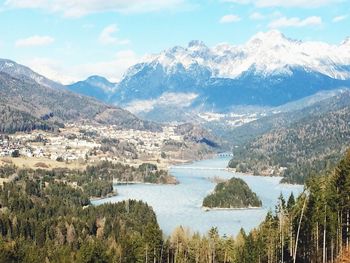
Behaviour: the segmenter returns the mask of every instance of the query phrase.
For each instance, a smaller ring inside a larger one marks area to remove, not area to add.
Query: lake
[[[117,185],[113,186],[118,190],[118,196],[94,201],[93,204],[97,205],[108,202],[116,202],[128,199],[142,200],[152,206],[157,216],[158,222],[164,233],[168,235],[178,226],[188,227],[193,231],[197,231],[201,233],[206,233],[210,228],[214,226],[218,228],[220,234],[236,235],[242,227],[247,231],[257,226],[261,223],[269,210],[274,210],[278,197],[282,193],[287,200],[291,192],[296,196],[303,191],[303,186],[279,184],[281,177],[267,177],[244,175],[234,173],[223,170],[215,170],[210,168],[225,168],[229,161],[228,157],[219,157],[214,159],[200,161],[185,165],[181,165],[181,169],[175,166],[170,169],[171,174],[175,176],[180,183],[177,185],[163,185],[141,184]],[[217,177],[228,179],[233,177],[242,178],[249,186],[259,196],[264,206],[260,209],[226,210],[218,210],[204,211],[201,207],[203,198],[214,189],[215,185],[209,178]]]

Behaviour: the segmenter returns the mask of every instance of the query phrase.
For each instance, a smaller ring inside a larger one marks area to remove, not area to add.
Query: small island
[[[242,179],[236,178],[231,178],[230,180],[223,182],[217,184],[215,188],[214,192],[205,197],[203,201],[203,208],[225,208],[229,209],[261,207],[262,203],[256,194],[249,187]]]

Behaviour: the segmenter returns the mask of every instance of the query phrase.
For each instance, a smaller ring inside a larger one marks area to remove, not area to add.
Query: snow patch
[[[254,67],[257,72],[265,76],[277,74],[290,74],[289,70],[290,66],[301,67],[311,71],[315,71],[336,79],[350,79],[350,72],[343,67],[350,65],[350,49],[349,40],[345,40],[341,45],[332,45],[321,42],[304,42],[287,38],[283,34],[276,30],[272,30],[267,32],[260,32],[255,35],[244,45],[236,46],[225,43],[222,43],[212,48],[208,48],[203,42],[197,41],[191,41],[188,47],[175,47],[164,51],[159,54],[148,55],[144,59],[144,63],[159,63],[165,68],[166,72],[174,72],[181,65],[187,70],[194,65],[198,65],[208,68],[212,73],[213,77],[235,78],[239,76],[244,72]],[[130,71],[128,76],[136,72]]]

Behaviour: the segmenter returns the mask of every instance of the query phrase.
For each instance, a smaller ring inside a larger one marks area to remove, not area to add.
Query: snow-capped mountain
[[[214,111],[218,112],[227,111],[238,105],[277,106],[309,96],[323,90],[329,90],[344,87],[350,87],[350,40],[346,39],[340,45],[332,45],[321,42],[304,42],[287,38],[280,32],[274,30],[267,32],[261,32],[252,37],[246,44],[237,46],[226,44],[220,44],[212,48],[208,47],[201,41],[191,41],[186,48],[178,46],[165,50],[158,54],[146,56],[143,61],[129,68],[108,101],[123,106],[136,113],[142,112],[150,112],[158,107],[164,109],[169,104],[173,114],[177,106],[182,109],[199,109],[203,111]],[[180,100],[176,98],[184,98]]]
[[[23,65],[17,63],[11,60],[5,59],[0,59],[0,72],[2,72],[19,79],[26,78],[30,79],[34,81],[38,84],[48,87],[58,89],[64,89],[65,87],[61,84],[51,80],[35,72],[29,68]]]
[[[350,39],[346,40],[339,45],[331,45],[320,42],[305,42],[289,39],[277,30],[273,30],[265,33],[261,32],[252,37],[245,45],[239,46],[233,46],[229,44],[220,44],[212,48],[208,48],[203,42],[197,41],[191,41],[187,48],[179,47],[175,47],[164,51],[159,54],[150,56],[146,60],[150,63],[159,62],[169,73],[175,71],[180,63],[186,70],[190,70],[194,65],[199,65],[210,69],[211,73],[211,77],[220,78],[236,78],[253,67],[261,74],[268,75],[279,73],[291,73],[285,68],[292,67],[300,67],[323,74],[332,78],[341,79],[346,79],[350,78],[350,74],[349,69],[342,66],[346,65],[350,65]],[[135,70],[133,69],[126,74],[135,74]]]

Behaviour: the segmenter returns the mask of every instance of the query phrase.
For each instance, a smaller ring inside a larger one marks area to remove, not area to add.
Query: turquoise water
[[[153,207],[160,225],[165,234],[169,234],[178,226],[188,227],[192,230],[202,233],[206,233],[211,227],[216,226],[219,230],[220,234],[232,235],[236,235],[242,226],[247,232],[260,224],[269,210],[273,209],[277,203],[277,199],[281,192],[287,199],[292,191],[296,196],[302,191],[303,187],[301,186],[278,184],[281,178],[241,175],[222,170],[188,169],[177,169],[175,165],[169,172],[176,177],[180,184],[176,185],[156,185],[144,184],[122,185],[115,186],[119,195],[117,196],[92,202],[96,205],[108,202],[116,202],[127,199],[143,200]],[[208,178],[218,177],[227,179],[233,177],[242,178],[260,198],[263,204],[262,209],[226,210],[218,210],[204,211],[201,206],[204,197],[214,189],[215,185]],[[201,161],[186,165],[189,167],[212,168],[226,168],[229,158],[216,158],[214,159]]]

